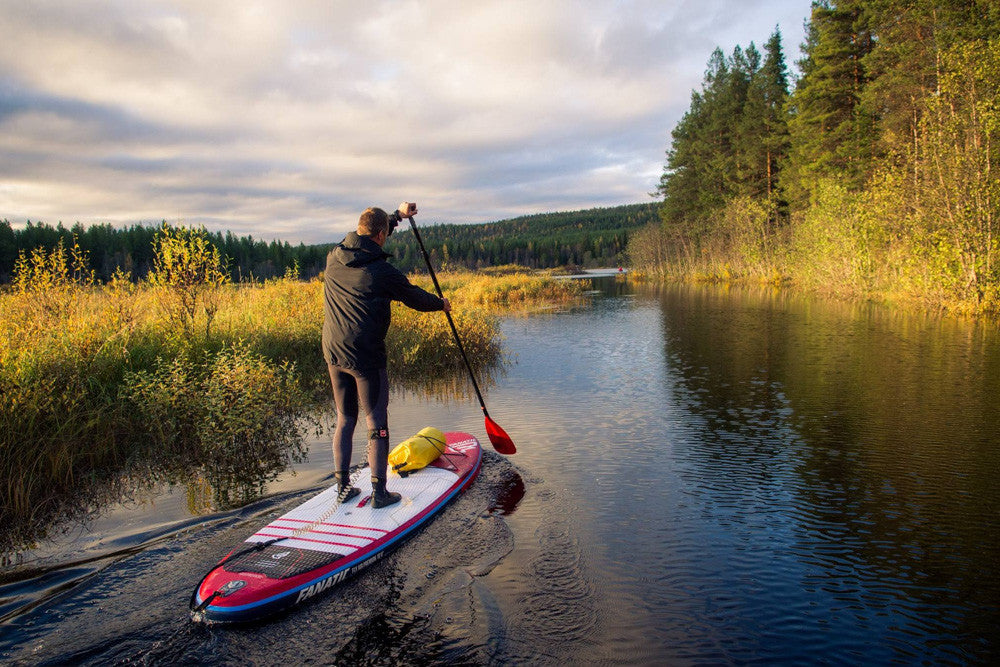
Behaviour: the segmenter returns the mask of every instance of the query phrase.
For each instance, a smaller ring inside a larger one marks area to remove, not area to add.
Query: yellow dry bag
[[[446,442],[444,434],[438,429],[431,427],[426,427],[410,438],[397,445],[390,453],[388,459],[391,469],[405,476],[405,474],[425,467],[437,459],[445,450]]]

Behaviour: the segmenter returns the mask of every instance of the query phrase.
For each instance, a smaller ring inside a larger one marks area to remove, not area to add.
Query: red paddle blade
[[[490,441],[497,452],[506,455],[511,455],[516,453],[516,448],[513,442],[506,432],[487,415],[485,416],[485,428]]]

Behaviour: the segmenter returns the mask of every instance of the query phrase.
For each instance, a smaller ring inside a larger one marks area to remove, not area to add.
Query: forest
[[[538,214],[485,224],[421,225],[421,236],[437,267],[455,269],[514,264],[534,268],[620,266],[630,233],[653,224],[658,215],[656,204],[649,203],[567,212]],[[76,245],[85,252],[96,279],[107,283],[119,268],[134,281],[146,277],[153,268],[154,254],[153,241],[160,227],[140,225],[118,228],[106,223],[85,227],[78,222],[69,228],[28,221],[23,228],[15,229],[8,220],[0,221],[0,283],[10,282],[19,255],[40,248],[50,253],[61,242],[64,249]],[[231,281],[265,280],[291,274],[309,279],[321,273],[331,244],[300,245],[235,236],[231,233],[206,232],[206,238],[221,253]],[[404,223],[388,242],[385,249],[396,257],[394,264],[403,271],[421,270],[423,261],[412,233]]]
[[[434,262],[450,268],[478,269],[483,267],[513,264],[534,268],[549,268],[571,266],[587,268],[620,266],[623,262],[623,254],[630,234],[655,222],[658,215],[656,203],[647,203],[569,212],[546,213],[519,217],[494,223],[470,225],[451,224],[420,227],[421,238]],[[402,225],[385,246],[396,257],[394,264],[402,270],[411,271],[423,267],[423,260],[412,232]]]
[[[996,0],[815,0],[794,75],[789,69],[777,29],[759,50],[753,42],[727,55],[718,49],[710,56],[701,89],[692,93],[690,107],[671,132],[665,168],[657,190],[662,198],[659,222],[631,236],[628,254],[634,266],[652,275],[711,280],[744,279],[793,284],[845,297],[908,302],[962,312],[979,313],[1000,311],[1000,4]]]

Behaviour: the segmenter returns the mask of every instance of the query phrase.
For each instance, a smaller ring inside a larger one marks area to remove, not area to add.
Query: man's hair
[[[357,229],[358,235],[375,237],[379,232],[385,231],[388,232],[389,226],[389,219],[388,215],[383,209],[375,207],[370,207],[364,211],[360,217]]]

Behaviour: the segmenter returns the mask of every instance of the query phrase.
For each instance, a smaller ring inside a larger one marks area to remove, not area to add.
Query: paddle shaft
[[[449,312],[445,311],[446,316],[455,340],[473,385],[478,401],[485,416],[489,418],[486,406],[469,360],[459,336],[457,329]],[[439,297],[444,299],[443,293],[441,289],[430,259],[429,255],[423,243],[419,232],[412,216],[409,220],[411,228],[417,241],[436,290]]]

